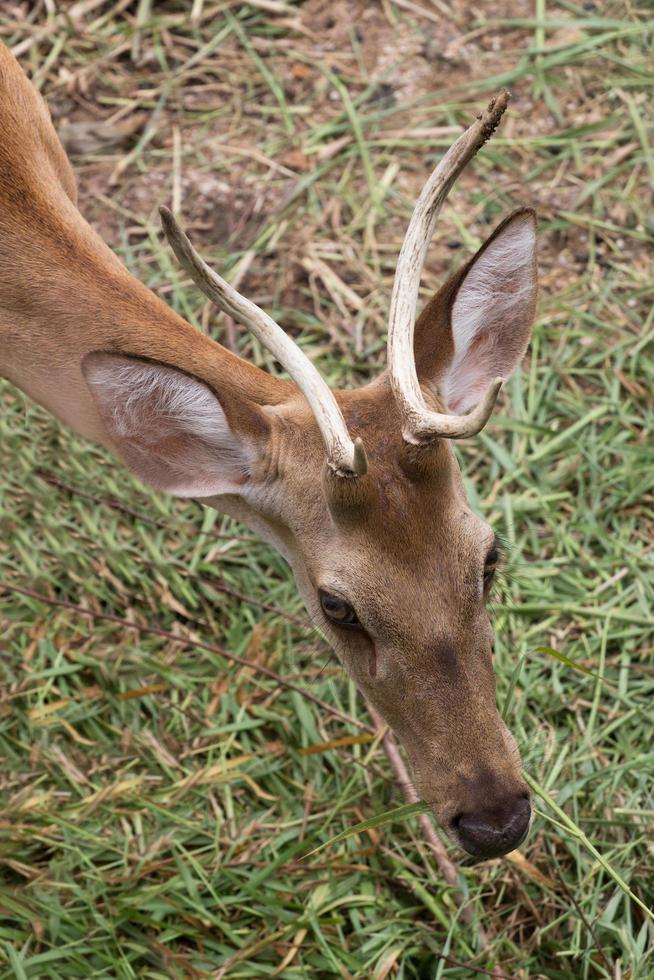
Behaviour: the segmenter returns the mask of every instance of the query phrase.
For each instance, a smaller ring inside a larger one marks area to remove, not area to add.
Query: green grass
[[[247,4],[228,13],[208,1],[191,4],[101,4],[82,17],[87,29],[36,5],[29,22],[5,19],[1,34],[34,73],[60,124],[119,113],[144,115],[136,135],[117,147],[108,139],[75,158],[83,209],[136,274],[194,322],[229,340],[224,323],[183,279],[157,230],[156,207],[177,193],[195,238],[223,270],[245,269],[241,288],[281,318],[333,382],[360,384],[384,363],[384,327],[395,258],[412,202],[450,135],[417,133],[466,121],[501,83],[512,87],[511,117],[459,184],[444,212],[425,276],[425,296],[510,208],[531,200],[540,212],[542,292],[535,337],[521,375],[513,380],[489,429],[458,449],[472,500],[506,542],[510,557],[493,604],[499,705],[522,749],[526,773],[539,792],[535,824],[519,858],[456,866],[464,905],[442,878],[416,820],[406,818],[333,839],[404,802],[363,704],[306,618],[282,559],[237,525],[210,510],[149,493],[103,452],[82,442],[6,384],[0,393],[0,978],[328,977],[467,978],[489,974],[514,978],[653,978],[653,927],[642,907],[654,905],[652,698],[654,694],[654,448],[654,319],[646,240],[651,234],[651,40],[644,4],[492,6],[494,21],[424,3],[431,18],[391,4],[350,25],[306,3],[278,12]],[[438,50],[476,30],[448,60],[419,53],[432,33]],[[245,355],[271,368],[270,358],[236,327],[235,343]],[[374,49],[395,40],[393,58],[374,68]],[[296,686],[229,660],[230,655],[251,661]]]

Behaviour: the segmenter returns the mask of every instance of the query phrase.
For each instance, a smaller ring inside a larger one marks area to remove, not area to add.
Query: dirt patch
[[[193,28],[182,4],[165,4],[153,29],[138,31],[129,7],[114,17],[115,36],[102,34],[94,10],[75,19],[65,44],[41,83],[78,174],[81,210],[114,248],[143,239],[161,204],[176,202],[197,243],[217,254],[257,250],[244,284],[277,305],[327,322],[333,339],[362,329],[360,344],[371,343],[382,329],[394,261],[410,208],[435,161],[491,93],[487,78],[511,79],[512,103],[497,139],[460,180],[451,207],[445,207],[424,278],[434,288],[470,241],[483,239],[503,213],[520,204],[533,204],[546,222],[581,211],[585,220],[564,219],[540,240],[543,283],[570,286],[589,262],[586,187],[630,150],[610,113],[624,108],[598,88],[592,49],[576,67],[562,66],[554,89],[540,91],[532,73],[516,71],[534,59],[537,39],[530,2],[488,2],[481,13],[469,4],[400,0],[394,5],[363,0],[307,0],[284,15],[253,14],[245,34],[216,12]],[[557,134],[573,128],[595,130],[613,146],[609,156],[591,152],[583,162],[583,179],[575,171]],[[628,236],[616,246],[614,233],[598,227],[595,254],[600,265],[617,247],[628,261],[636,262],[640,242]],[[573,24],[547,31],[547,50],[557,52],[589,38]],[[613,196],[602,217],[617,227],[635,228],[642,216]],[[48,53],[47,35],[22,38],[22,58],[39,71]],[[357,297],[366,301],[371,325],[356,329]],[[374,199],[385,179],[383,219],[374,219]],[[30,17],[29,5],[12,5],[16,21]],[[569,11],[552,7],[549,19],[569,18]]]

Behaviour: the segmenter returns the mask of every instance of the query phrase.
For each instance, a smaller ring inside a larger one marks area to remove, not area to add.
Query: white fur
[[[95,354],[86,360],[84,372],[110,436],[127,462],[143,480],[158,488],[182,496],[207,496],[238,491],[246,480],[255,452],[236,437],[217,398],[205,384],[175,369],[119,355]]]
[[[520,213],[502,230],[473,264],[460,287],[452,308],[452,328],[454,344],[454,356],[446,375],[440,382],[441,390],[449,409],[457,413],[464,413],[474,406],[495,376],[508,378],[521,359],[530,334],[532,309],[537,286],[534,271],[535,233],[533,217],[528,213]]]

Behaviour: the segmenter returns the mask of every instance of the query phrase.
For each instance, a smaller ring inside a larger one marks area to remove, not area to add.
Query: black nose
[[[453,822],[456,836],[464,849],[473,856],[481,858],[497,857],[507,853],[516,848],[524,838],[528,830],[531,813],[530,801],[523,795],[514,796],[474,812],[460,814]]]

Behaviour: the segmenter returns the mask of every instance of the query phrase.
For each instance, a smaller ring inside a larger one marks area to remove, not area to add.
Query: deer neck
[[[261,404],[276,404],[284,394],[284,387],[224,348],[187,323],[148,288],[134,278],[86,222],[61,186],[31,186],[28,208],[34,220],[11,228],[11,217],[0,220],[0,258],[4,280],[0,303],[0,369],[5,377],[57,417],[89,439],[108,445],[106,431],[80,369],[85,354],[100,350],[126,354],[174,365],[219,390],[223,379],[228,379],[230,390],[252,393],[254,376]]]

